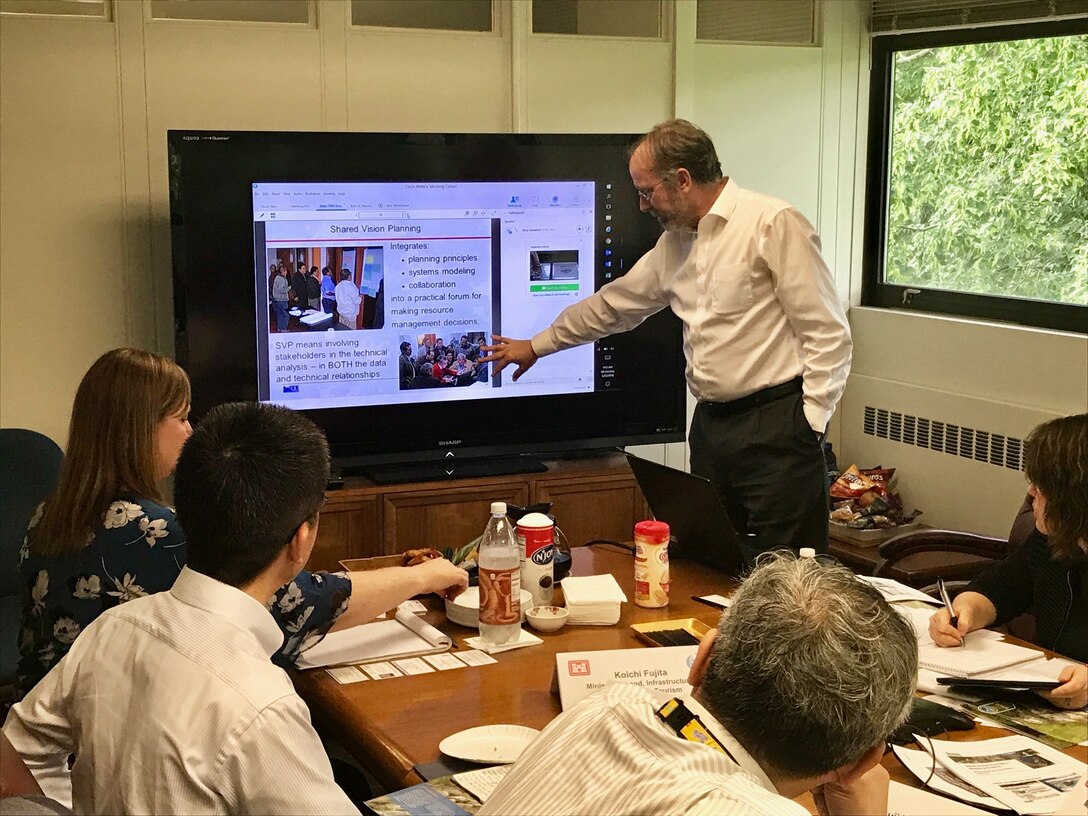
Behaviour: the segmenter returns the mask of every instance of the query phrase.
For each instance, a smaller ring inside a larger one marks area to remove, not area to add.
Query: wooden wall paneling
[[[307,569],[336,571],[342,569],[339,563],[341,559],[365,557],[383,554],[381,543],[381,503],[377,495],[352,495],[345,493],[331,496],[329,502],[321,513],[317,541],[307,565]]]
[[[556,522],[572,547],[581,546],[593,539],[632,540],[634,523],[650,517],[648,508],[633,475],[629,471],[624,475],[609,476],[581,479],[553,479],[536,481],[532,502],[552,502]]]
[[[456,548],[468,543],[483,532],[489,517],[489,506],[492,501],[503,501],[524,506],[530,501],[530,484],[525,481],[488,483],[455,487],[432,485],[429,489],[387,494],[383,497],[384,529],[383,553],[391,554],[421,547],[433,547],[441,552],[447,547]]]

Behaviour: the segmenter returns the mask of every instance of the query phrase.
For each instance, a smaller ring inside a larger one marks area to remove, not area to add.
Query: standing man
[[[336,311],[335,289],[336,283],[333,277],[332,270],[326,266],[321,269],[322,276],[320,285],[321,295],[321,303],[322,309],[325,313],[335,315]]]
[[[294,296],[295,304],[301,311],[305,311],[308,307],[308,286],[306,281],[307,275],[307,268],[304,262],[300,261],[297,265],[297,270],[291,275],[291,290]]]
[[[400,353],[398,360],[398,372],[400,387],[402,389],[410,388],[413,380],[416,375],[416,370],[410,355],[411,347],[410,343],[405,341],[400,343],[399,349]]]
[[[631,329],[659,310],[670,306],[683,323],[687,382],[698,402],[689,437],[691,472],[713,480],[732,522],[746,544],[746,556],[776,548],[827,547],[827,484],[822,442],[830,418],[846,384],[851,354],[850,331],[829,270],[820,255],[820,239],[803,215],[787,203],[740,187],[722,173],[713,143],[705,132],[685,120],[672,120],[656,126],[629,149],[629,171],[643,211],[652,213],[666,230],[655,246],[624,276],[563,311],[549,327],[528,341],[496,336],[482,361],[494,363],[494,374],[513,363],[517,380],[539,357]]]
[[[361,298],[360,291],[351,278],[351,271],[347,268],[342,268],[340,275],[340,281],[336,286],[334,292],[335,300],[340,323],[347,329],[357,329],[357,318],[360,310]]]

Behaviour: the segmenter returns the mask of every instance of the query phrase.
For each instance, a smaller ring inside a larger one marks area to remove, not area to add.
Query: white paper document
[[[931,741],[938,759],[946,768],[1020,814],[1053,814],[1062,801],[1081,779],[1085,769],[1085,764],[1039,742],[1023,736],[1012,736],[973,742]]]
[[[455,783],[474,796],[482,803],[486,802],[502,780],[513,766],[509,764],[493,766],[477,770],[456,774],[451,777]]]
[[[357,682],[365,681],[369,679],[361,670],[354,666],[344,666],[326,669],[327,673],[335,679],[339,684],[349,684]]]
[[[477,650],[481,650],[491,655],[529,646],[539,645],[543,642],[540,638],[521,628],[516,639],[500,645],[494,645],[487,643],[480,637],[465,638],[465,643]]]
[[[399,610],[393,619],[369,623],[330,633],[312,647],[302,652],[297,662],[299,668],[304,669],[387,660],[446,651],[452,646],[452,639],[411,612]]]
[[[889,785],[888,816],[970,816],[992,816],[990,812],[917,788],[893,781]]]
[[[934,766],[934,759],[928,752],[894,745],[893,750],[897,758],[914,776],[936,792],[967,802],[995,809],[1004,809],[1004,805],[989,795],[984,791],[969,784],[938,763]]]
[[[893,579],[870,576],[857,576],[859,581],[867,583],[877,589],[888,603],[906,601],[919,601],[929,604],[941,605],[941,602],[917,589],[908,586]]]

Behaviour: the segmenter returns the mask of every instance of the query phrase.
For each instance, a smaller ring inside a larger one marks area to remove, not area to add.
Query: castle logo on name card
[[[567,662],[569,676],[587,676],[591,674],[590,664],[588,660],[571,660]]]

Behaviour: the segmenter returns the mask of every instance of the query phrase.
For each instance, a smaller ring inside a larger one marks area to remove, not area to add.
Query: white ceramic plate
[[[513,763],[527,746],[539,733],[537,729],[511,724],[498,724],[472,728],[449,736],[442,740],[439,745],[440,751],[448,756],[472,762],[496,764],[504,764]]]

